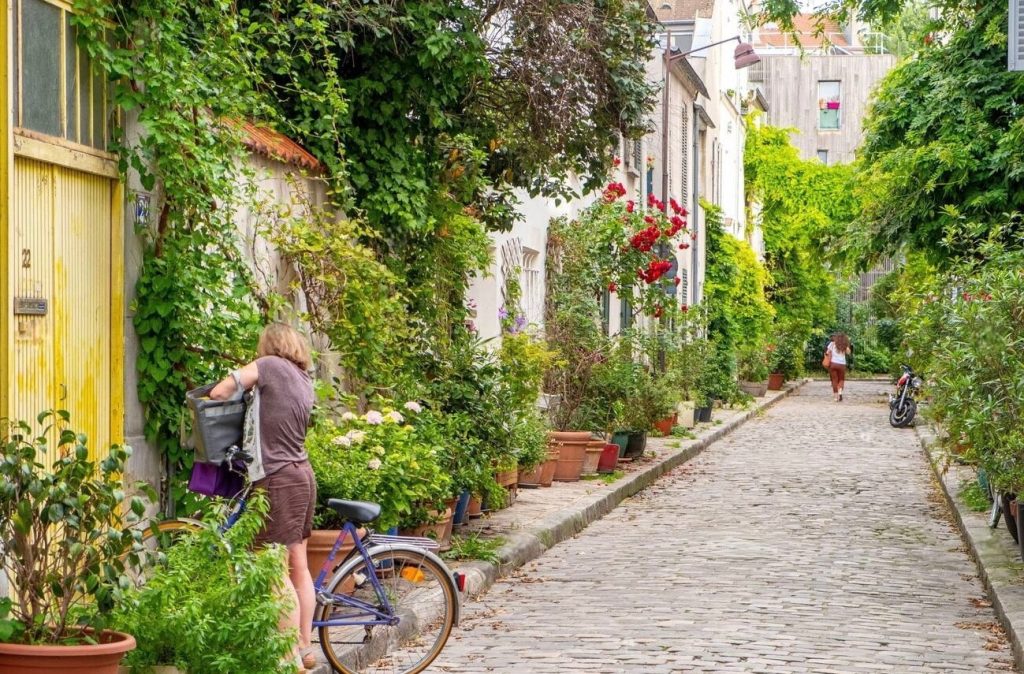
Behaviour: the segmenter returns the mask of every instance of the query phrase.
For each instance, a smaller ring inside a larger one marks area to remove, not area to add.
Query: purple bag
[[[245,467],[241,467],[241,473],[226,463],[218,464],[194,462],[188,485],[190,491],[208,496],[234,497],[244,489],[245,483],[244,473]]]

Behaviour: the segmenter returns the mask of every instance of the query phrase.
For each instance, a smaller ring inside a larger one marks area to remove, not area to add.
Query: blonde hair
[[[257,352],[259,357],[270,356],[278,356],[292,362],[305,372],[311,368],[311,360],[310,349],[306,340],[300,333],[287,324],[274,322],[265,327],[260,337]]]

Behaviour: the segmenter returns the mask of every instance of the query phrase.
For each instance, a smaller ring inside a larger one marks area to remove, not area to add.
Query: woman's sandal
[[[300,659],[302,666],[307,670],[313,670],[317,665],[316,647],[312,645],[300,651]]]

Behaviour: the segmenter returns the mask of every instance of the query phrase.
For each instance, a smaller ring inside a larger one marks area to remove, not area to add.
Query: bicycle
[[[380,516],[379,504],[331,499],[327,503],[344,522],[337,540],[314,580],[316,598],[313,625],[320,646],[333,670],[345,674],[361,674],[365,672],[390,672],[394,674],[415,674],[426,669],[441,652],[460,616],[460,594],[465,588],[465,576],[451,572],[435,552],[438,543],[430,539],[375,534],[366,527]],[[175,538],[204,526],[197,519],[180,518],[160,522],[147,528],[142,541],[151,551],[172,544]],[[230,528],[244,512],[250,491],[248,486],[234,501],[227,517],[219,527],[222,532]],[[339,562],[334,561],[348,539],[355,545]],[[415,655],[419,646],[427,646],[422,655]]]

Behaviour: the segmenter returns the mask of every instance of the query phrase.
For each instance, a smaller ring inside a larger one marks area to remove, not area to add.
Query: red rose
[[[611,292],[617,292],[617,284],[613,282],[612,282],[608,284],[608,290]]]
[[[688,305],[686,304],[682,304],[681,307],[681,311],[685,313],[686,312],[688,311]]]
[[[677,276],[676,276],[674,280],[674,284],[675,286],[679,286],[681,282],[681,277]]]
[[[630,213],[634,212],[635,205],[634,201],[630,200],[628,200],[626,204],[626,210],[629,214]]]
[[[689,248],[690,244],[684,242],[679,245],[679,249],[681,250],[685,250]]]
[[[613,166],[617,168],[621,165],[621,159],[617,157],[613,157]]]
[[[670,198],[670,205],[674,213],[679,214],[682,210],[681,206],[678,203],[674,198]]]

